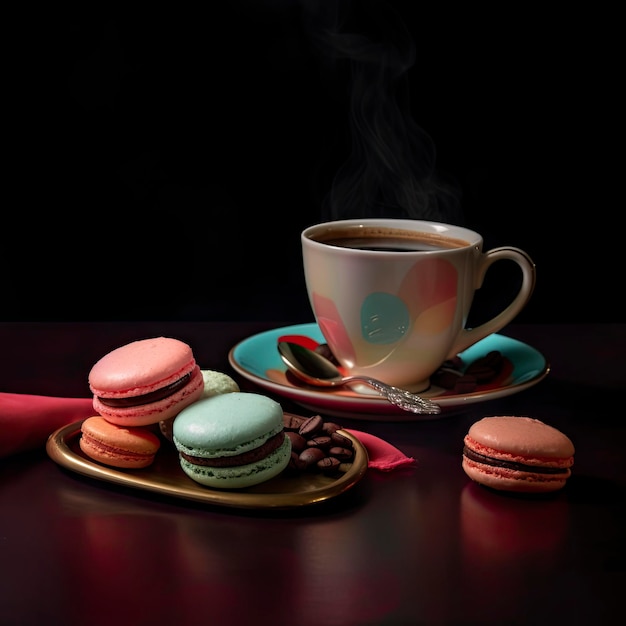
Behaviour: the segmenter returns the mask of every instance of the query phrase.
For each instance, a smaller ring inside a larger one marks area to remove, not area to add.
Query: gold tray
[[[89,459],[81,450],[79,444],[82,420],[61,428],[50,435],[46,445],[47,455],[59,465],[77,473],[107,482],[182,499],[215,505],[247,509],[281,509],[299,507],[321,502],[340,495],[358,483],[366,473],[368,462],[367,451],[358,439],[348,432],[341,430],[341,434],[350,439],[354,443],[355,456],[350,469],[345,473],[335,477],[316,472],[304,472],[293,475],[285,472],[261,484],[238,490],[218,490],[203,486],[189,478],[180,468],[177,452],[173,445],[164,440],[153,464],[147,468],[135,470],[125,470],[109,467]]]

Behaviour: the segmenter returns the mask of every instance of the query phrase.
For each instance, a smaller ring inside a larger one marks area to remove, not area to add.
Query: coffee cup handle
[[[471,329],[463,329],[460,333],[454,346],[447,358],[452,358],[487,336],[500,330],[514,319],[527,304],[534,290],[536,279],[536,271],[535,264],[527,253],[519,248],[511,247],[497,247],[483,253],[476,274],[476,283],[473,289],[479,289],[482,285],[487,271],[495,262],[506,259],[515,262],[522,271],[522,284],[517,294],[510,304],[498,314],[489,320]]]

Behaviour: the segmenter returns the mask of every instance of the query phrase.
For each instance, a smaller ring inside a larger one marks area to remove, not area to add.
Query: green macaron
[[[276,476],[286,468],[291,454],[291,444],[283,429],[283,410],[279,403],[263,395],[245,392],[232,392],[198,400],[181,411],[173,422],[173,442],[178,451],[181,468],[193,480],[207,487],[226,489],[244,488],[264,482]]]

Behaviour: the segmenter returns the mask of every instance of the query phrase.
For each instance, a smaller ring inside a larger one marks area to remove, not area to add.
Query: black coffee
[[[334,229],[316,234],[313,239],[326,244],[341,247],[377,251],[409,252],[416,251],[428,251],[459,248],[471,245],[466,241],[433,233],[417,232],[405,230],[381,227],[347,227],[342,229]]]

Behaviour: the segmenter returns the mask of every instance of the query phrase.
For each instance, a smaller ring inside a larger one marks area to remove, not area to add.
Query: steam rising
[[[323,207],[324,218],[331,219],[380,216],[445,221],[460,223],[461,213],[458,191],[450,184],[441,180],[436,171],[436,149],[431,137],[413,120],[409,107],[408,86],[408,72],[415,62],[415,46],[399,15],[382,2],[359,3],[359,8],[366,11],[362,16],[345,10],[350,3],[327,3],[304,1],[308,30],[314,47],[322,60],[336,72],[346,68],[349,84],[349,121],[351,150],[347,159],[337,172]]]

